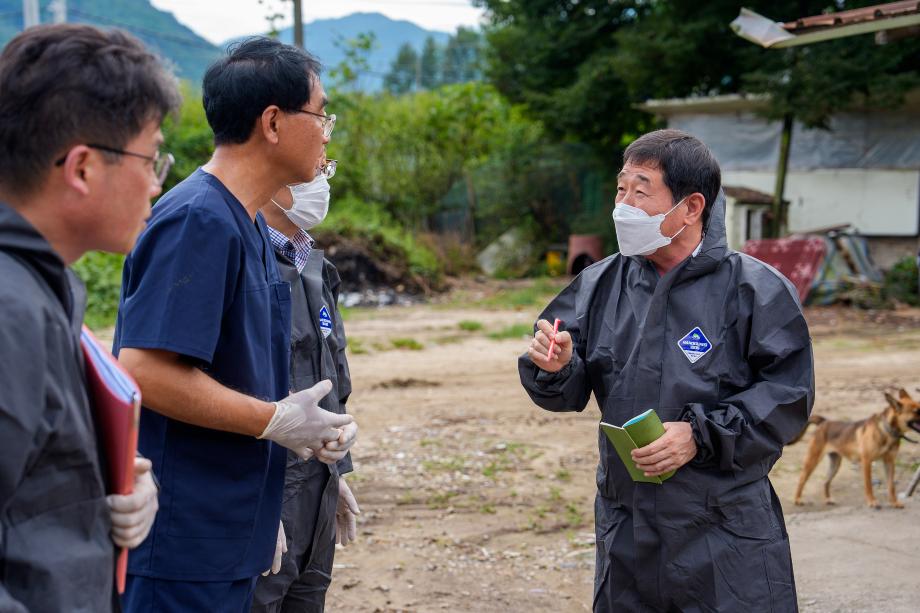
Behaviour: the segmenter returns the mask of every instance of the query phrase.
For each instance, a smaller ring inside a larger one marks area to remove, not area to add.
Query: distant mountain
[[[356,38],[360,34],[369,32],[375,34],[375,47],[367,57],[372,74],[362,76],[358,87],[372,92],[382,87],[383,76],[387,73],[401,46],[407,42],[420,53],[427,37],[431,36],[440,44],[445,44],[451,35],[446,32],[427,30],[411,22],[391,19],[379,13],[355,13],[341,18],[317,20],[304,25],[304,42],[306,49],[319,59],[326,70],[336,67],[346,57],[338,43]],[[279,32],[280,41],[293,44],[293,26]],[[222,49],[241,38],[236,38],[221,44]]]
[[[227,41],[218,46],[212,44],[178,21],[171,13],[157,9],[147,0],[68,0],[68,21],[108,27],[119,27],[135,35],[172,65],[177,75],[198,86],[208,65],[216,59],[229,44],[244,37]],[[336,67],[345,57],[339,44],[368,32],[375,34],[375,46],[368,56],[371,74],[363,75],[357,87],[370,91],[379,90],[401,45],[408,42],[420,53],[427,37],[431,36],[440,44],[446,44],[450,33],[427,30],[408,21],[393,20],[379,13],[355,13],[342,18],[317,20],[304,25],[305,47],[321,61],[326,70]],[[22,0],[0,0],[0,49],[23,28]],[[40,0],[42,23],[50,22],[53,18],[47,9],[52,0]],[[289,27],[280,32],[279,37],[284,42],[293,43],[293,28]]]
[[[198,85],[208,65],[220,55],[220,49],[177,21],[171,13],[155,9],[148,0],[67,0],[68,22],[87,23],[104,27],[119,27],[136,36],[173,66],[177,75]],[[0,48],[21,30],[23,25],[22,0],[0,0]],[[51,22],[52,17],[47,8],[52,0],[41,0],[41,22]]]

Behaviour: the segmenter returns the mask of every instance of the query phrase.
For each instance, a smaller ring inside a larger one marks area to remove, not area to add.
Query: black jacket
[[[92,416],[86,391],[79,337],[85,302],[85,289],[36,229],[9,206],[0,202],[0,612],[30,611],[34,613],[66,611],[107,612],[113,608],[114,545],[110,539],[110,520]]]

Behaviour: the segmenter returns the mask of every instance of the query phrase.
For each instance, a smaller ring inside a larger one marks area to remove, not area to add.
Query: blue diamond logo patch
[[[331,334],[333,327],[333,323],[328,310],[324,304],[319,311],[318,318],[319,327],[324,338],[326,338]]]
[[[704,356],[712,349],[712,345],[699,327],[696,327],[678,341],[678,346],[691,363],[695,363]]]

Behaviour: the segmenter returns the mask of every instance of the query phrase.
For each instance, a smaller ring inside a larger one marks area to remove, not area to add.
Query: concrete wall
[[[916,257],[920,246],[920,241],[917,237],[893,238],[885,238],[879,237],[867,239],[871,256],[878,267],[884,270],[891,268],[896,262],[906,257]]]
[[[849,223],[858,231],[868,236],[893,236],[916,237],[920,228],[920,170],[889,170],[841,169],[830,170],[792,171],[787,178],[785,197],[789,202],[789,232],[798,232]],[[775,179],[773,172],[745,171],[724,171],[723,184],[752,188],[769,193],[773,191]]]

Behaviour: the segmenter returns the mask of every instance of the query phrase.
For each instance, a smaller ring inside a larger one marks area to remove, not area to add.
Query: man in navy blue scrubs
[[[120,359],[138,381],[144,396],[139,448],[152,462],[161,484],[160,512],[148,538],[130,557],[125,607],[128,612],[201,611],[248,612],[257,576],[271,568],[277,571],[286,540],[279,527],[286,449],[330,463],[342,459],[354,440],[356,428],[350,416],[333,414],[317,406],[332,385],[327,381],[288,397],[288,365],[290,322],[290,286],[281,279],[259,208],[283,185],[312,180],[326,140],[325,98],[316,61],[303,50],[265,38],[247,39],[210,67],[203,81],[203,102],[217,147],[211,160],[164,196],[154,208],[150,222],[125,264],[115,344]]]

